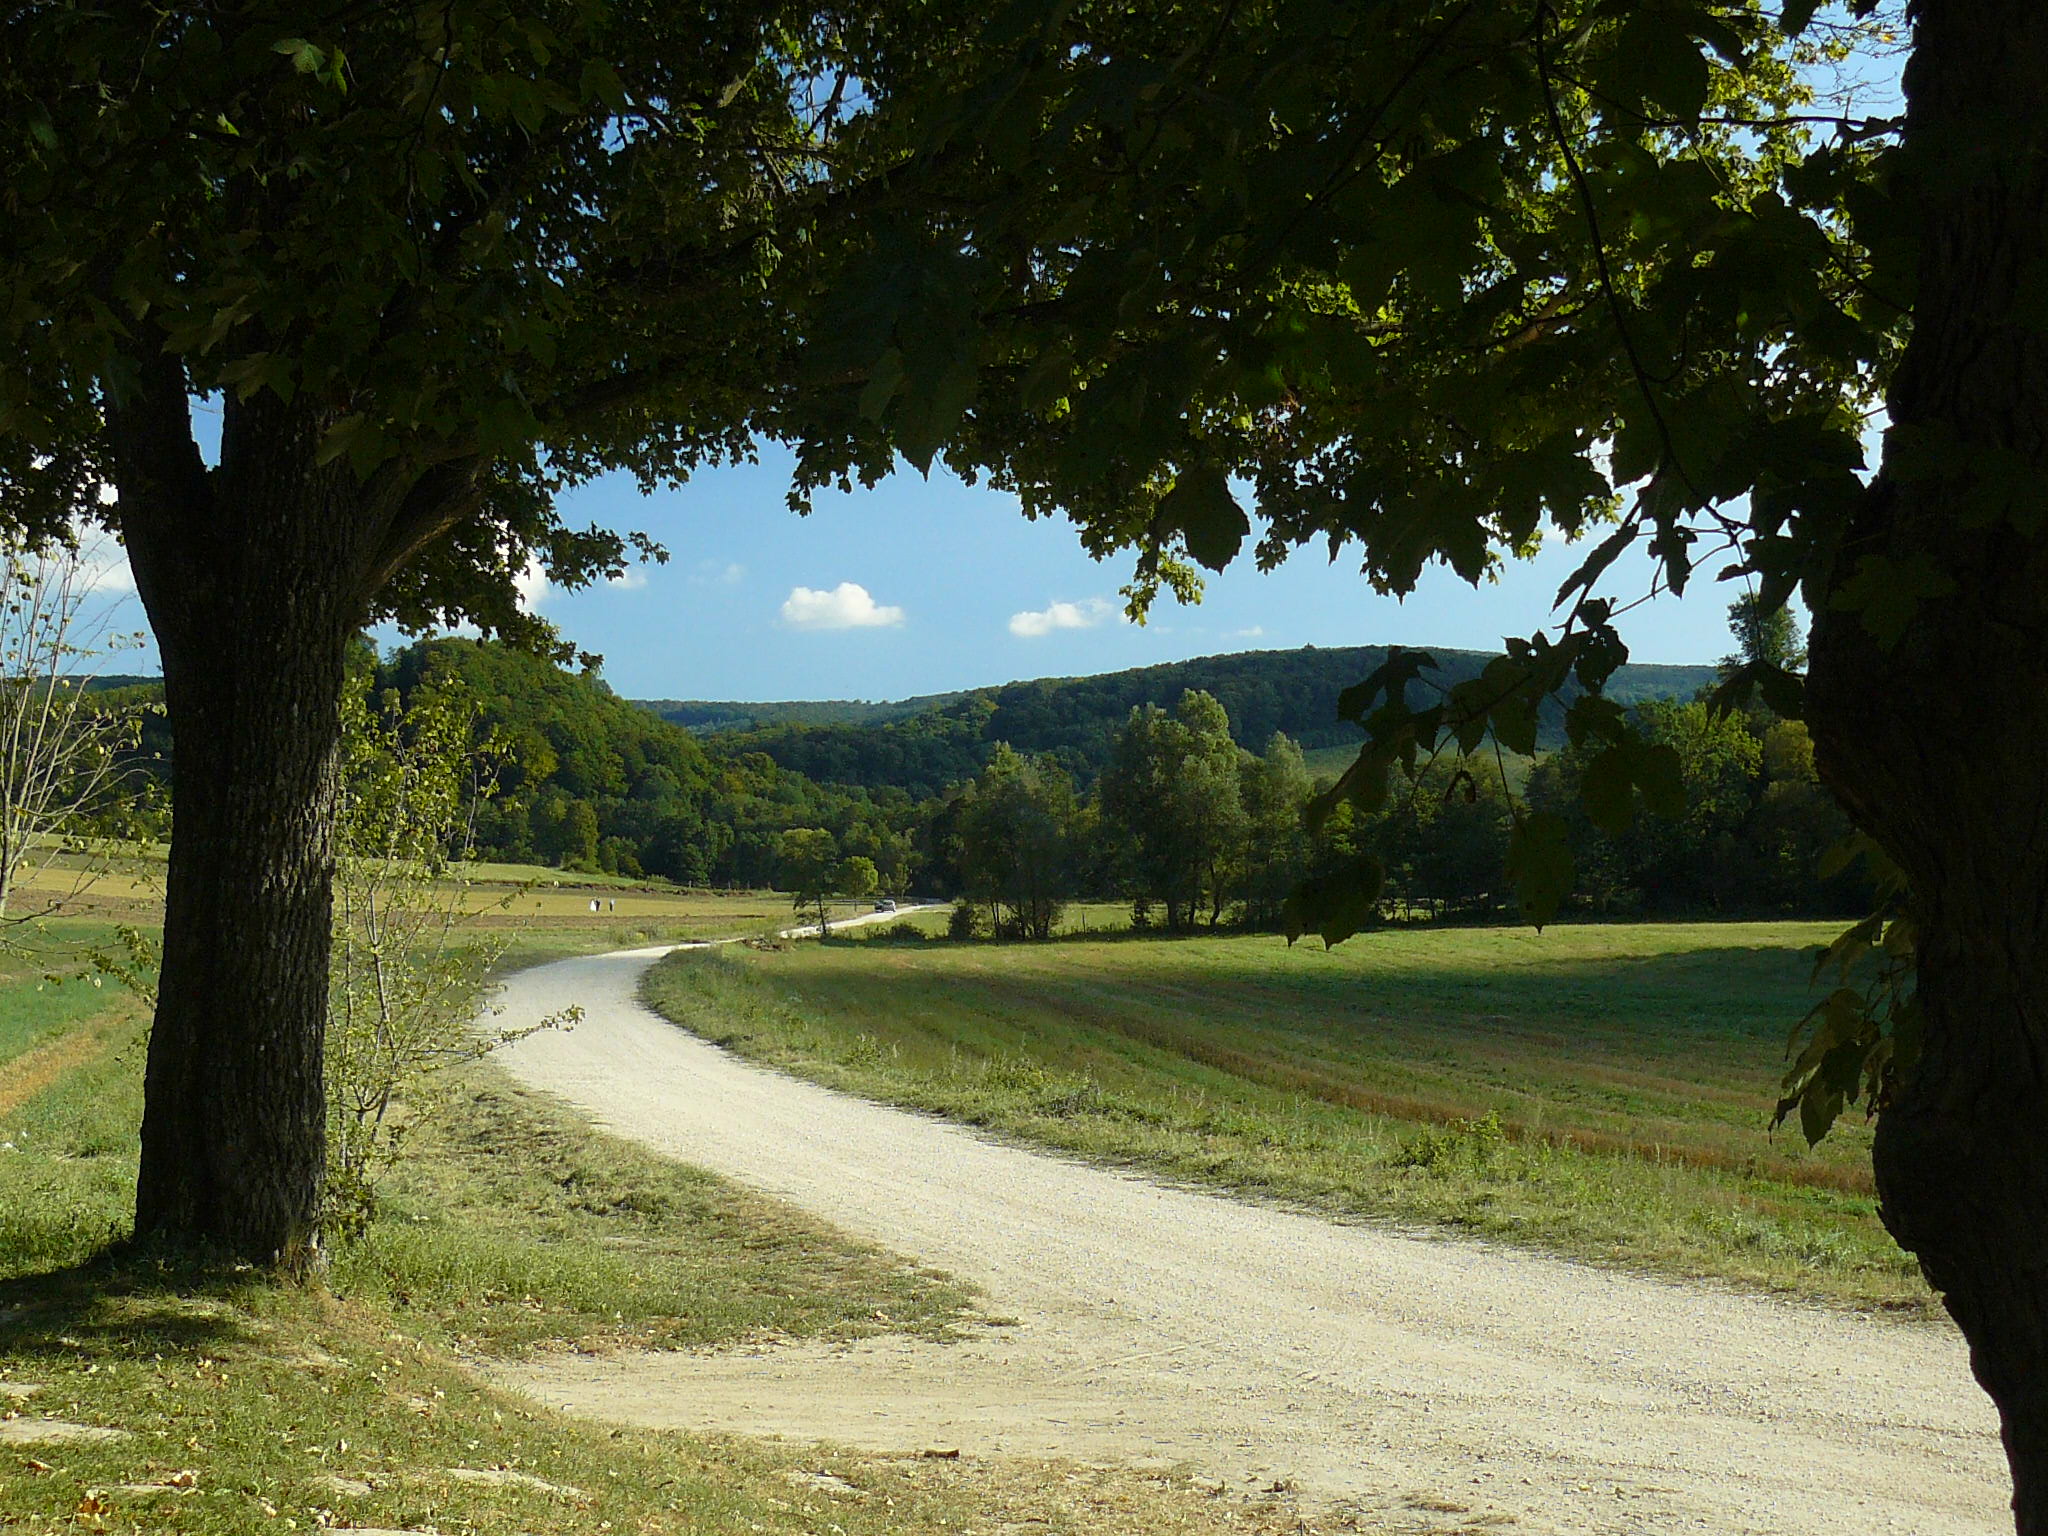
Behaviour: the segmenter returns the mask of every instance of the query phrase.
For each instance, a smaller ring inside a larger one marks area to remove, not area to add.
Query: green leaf
[[[1390,648],[1383,663],[1359,683],[1345,688],[1338,696],[1336,711],[1339,719],[1361,721],[1377,699],[1383,695],[1389,703],[1405,702],[1407,686],[1424,671],[1437,669],[1437,659],[1430,652],[1395,646]]]
[[[1808,27],[1819,7],[1819,0],[1785,0],[1781,18],[1782,29],[1789,36],[1797,35]]]
[[[1635,800],[1631,753],[1620,744],[1603,749],[1588,763],[1581,779],[1581,799],[1588,816],[1595,827],[1611,836],[1623,833],[1634,818]]]
[[[1678,751],[1669,743],[1654,743],[1638,751],[1632,765],[1636,784],[1651,812],[1664,820],[1678,820],[1685,814],[1686,802],[1683,760]]]
[[[1882,916],[1873,916],[1862,920],[1839,935],[1817,958],[1813,975],[1816,979],[1831,967],[1845,977],[1870,951],[1882,936],[1883,920]],[[1852,992],[1837,992],[1836,998],[1858,996]],[[1830,1006],[1835,1005],[1835,999],[1830,999]]]
[[[896,410],[893,422],[899,450],[922,473],[929,473],[931,461],[959,423],[976,393],[979,375],[971,357],[956,357],[943,371],[921,383],[909,368],[910,386]]]
[[[1867,834],[1853,833],[1831,845],[1821,856],[1818,867],[1818,876],[1823,881],[1831,880],[1848,869],[1862,852],[1862,840]]]
[[[1604,62],[1599,77],[1600,90],[1618,100],[1683,119],[1697,118],[1706,103],[1712,83],[1707,61],[1676,15],[1661,8],[1644,7],[1635,9],[1615,37],[1613,49]]]
[[[1393,755],[1384,744],[1372,743],[1367,745],[1328,790],[1310,800],[1307,809],[1307,821],[1311,831],[1319,831],[1339,806],[1349,803],[1368,813],[1381,809],[1387,802]]]
[[[360,412],[338,419],[324,434],[315,452],[315,464],[323,466],[351,449],[366,427],[366,417]]]
[[[1181,473],[1159,506],[1164,522],[1182,532],[1189,554],[1204,567],[1221,572],[1235,558],[1250,530],[1250,521],[1230,491],[1224,471],[1218,466],[1201,466]]]
[[[630,104],[630,97],[616,71],[609,63],[597,57],[585,61],[580,71],[579,89],[585,99],[601,102],[607,109],[617,112],[625,110]]]
[[[1601,695],[1583,694],[1568,707],[1566,718],[1567,738],[1574,747],[1583,747],[1594,741],[1612,742],[1621,738],[1626,728],[1626,712],[1620,704]]]
[[[303,38],[286,38],[273,44],[273,52],[289,58],[298,73],[317,76],[326,64],[326,54],[320,47]]]
[[[1844,1097],[1838,1090],[1810,1088],[1801,1096],[1799,1108],[1802,1133],[1810,1146],[1818,1144],[1828,1133],[1844,1107]]]
[[[933,389],[927,416],[928,429],[936,442],[943,442],[956,428],[978,392],[979,374],[972,356],[958,359],[940,375]]]
[[[895,394],[903,378],[903,354],[899,348],[890,347],[877,360],[859,398],[858,409],[861,416],[871,422],[880,422],[888,404]]]
[[[1368,925],[1375,913],[1385,871],[1373,855],[1364,854],[1336,869],[1305,879],[1282,905],[1282,919],[1290,946],[1307,933],[1316,933],[1332,948]]]
[[[1575,872],[1565,821],[1555,812],[1533,811],[1519,818],[1511,830],[1505,870],[1514,886],[1522,915],[1540,929],[1555,916],[1572,884]]]
[[[1040,355],[1027,372],[1019,388],[1019,397],[1026,409],[1037,415],[1045,416],[1062,400],[1066,398],[1073,385],[1074,360],[1071,354],[1061,348],[1053,348]]]
[[[1753,694],[1760,697],[1765,706],[1782,719],[1798,721],[1803,718],[1804,676],[1767,662],[1747,662],[1731,671],[1713,690],[1708,702],[1717,714],[1725,714],[1743,708]]]

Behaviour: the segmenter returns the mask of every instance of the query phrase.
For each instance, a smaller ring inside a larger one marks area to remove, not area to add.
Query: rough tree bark
[[[405,554],[445,527],[459,507],[444,495],[407,498],[391,474],[364,484],[344,462],[316,463],[322,421],[267,397],[226,409],[220,465],[206,469],[192,440],[182,371],[171,362],[153,364],[140,390],[109,410],[122,532],[162,657],[175,756],[173,822],[159,997],[148,1053],[136,1234],[297,1271],[317,1260],[324,1157],[322,1051],[328,988],[339,707],[347,640],[364,624],[373,590]]]
[[[1878,1124],[1874,1163],[1883,1219],[1900,1244],[1915,1254],[1969,1342],[1975,1374],[1997,1404],[2014,1479],[2016,1527],[2025,1536],[2048,1534],[2048,550],[2039,521],[2048,504],[2048,331],[2038,318],[2048,263],[2048,15],[2037,0],[1920,0],[1908,89],[1907,141],[1924,234],[1912,337],[1889,400],[1893,423],[1950,443],[1940,472],[1903,474],[1891,452],[1815,605],[1807,707],[1822,777],[1909,874],[1918,937],[1918,993],[1924,1017],[1924,1056]],[[1871,554],[1947,572],[1956,587],[1923,603],[1902,639],[1888,647],[1828,600]],[[1995,476],[2012,493],[2005,508],[1985,499]]]

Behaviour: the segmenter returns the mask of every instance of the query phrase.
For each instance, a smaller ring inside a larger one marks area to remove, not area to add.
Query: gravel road
[[[1880,1322],[1708,1288],[1676,1286],[1470,1242],[1335,1223],[1045,1156],[751,1066],[654,1016],[634,1000],[638,978],[663,949],[562,961],[519,974],[505,987],[503,1025],[580,1003],[585,1019],[572,1031],[535,1034],[501,1057],[518,1079],[576,1104],[616,1132],[785,1198],[858,1234],[983,1286],[991,1314],[1015,1320],[951,1345],[886,1338],[848,1347],[788,1346],[715,1354],[578,1357],[503,1370],[502,1378],[554,1404],[620,1421],[832,1441],[882,1451],[944,1443],[971,1455],[1012,1453],[1186,1467],[1229,1488],[1291,1487],[1311,1508],[1351,1510],[1389,1531],[1950,1535],[2011,1530],[1995,1414],[1969,1378],[1963,1342],[1948,1328]]]

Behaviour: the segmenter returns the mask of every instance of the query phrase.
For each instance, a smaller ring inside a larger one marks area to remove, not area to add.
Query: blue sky
[[[605,656],[604,676],[625,696],[712,699],[893,698],[1040,676],[1082,674],[1234,650],[1387,643],[1487,649],[1549,621],[1551,598],[1582,552],[1559,545],[1475,591],[1448,571],[1433,571],[1406,602],[1375,596],[1352,562],[1307,549],[1275,572],[1260,574],[1247,561],[1210,580],[1199,606],[1162,601],[1143,628],[1122,623],[1118,590],[1130,577],[1129,559],[1095,563],[1065,521],[1027,522],[1012,497],[937,474],[927,481],[906,468],[870,491],[824,495],[808,519],[786,511],[787,456],[768,448],[758,463],[705,472],[681,490],[643,498],[624,477],[583,487],[564,506],[569,521],[643,529],[671,551],[668,565],[638,567],[623,581],[576,593],[537,589],[535,603],[574,643]],[[1684,601],[1660,596],[1624,619],[1624,632],[1638,661],[1709,662],[1729,649],[1724,612],[1736,589],[1705,579]],[[1616,567],[1610,590],[1631,598],[1649,589],[1647,563]]]
[[[1347,556],[1333,564],[1312,547],[1269,574],[1244,561],[1207,581],[1203,601],[1187,607],[1163,597],[1144,627],[1123,622],[1119,589],[1131,577],[1130,557],[1093,562],[1065,520],[1026,521],[1013,497],[936,473],[928,480],[906,468],[871,490],[822,494],[809,518],[787,511],[788,455],[771,445],[757,462],[705,471],[681,489],[643,497],[629,476],[615,476],[572,492],[562,508],[569,521],[645,531],[671,552],[667,564],[635,566],[623,580],[572,593],[534,582],[529,601],[581,649],[603,655],[605,679],[625,697],[682,699],[898,698],[1044,676],[1079,675],[1224,652],[1392,643],[1486,650],[1552,621],[1551,598],[1584,553],[1559,542],[1477,589],[1436,568],[1405,602],[1375,595]],[[1709,663],[1730,649],[1724,611],[1739,587],[1712,581],[1709,568],[1684,600],[1659,595],[1622,619],[1636,661]],[[100,551],[116,629],[141,629],[145,623],[117,547]],[[1617,563],[1605,587],[1621,600],[1649,591],[1650,569],[1642,559]],[[106,658],[103,672],[156,672],[152,646]],[[389,630],[378,637],[388,647],[404,638]]]

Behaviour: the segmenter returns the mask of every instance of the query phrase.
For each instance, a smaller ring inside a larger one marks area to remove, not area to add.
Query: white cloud
[[[607,579],[607,585],[618,590],[638,590],[646,587],[648,578],[643,568],[633,566],[625,569],[618,574]]]
[[[1018,612],[1009,617],[1008,628],[1011,635],[1023,638],[1038,638],[1058,630],[1091,628],[1121,614],[1120,606],[1108,598],[1092,597],[1076,602],[1054,601],[1044,610]]]
[[[746,567],[736,562],[723,562],[713,559],[698,561],[689,579],[693,584],[700,585],[718,584],[730,586],[739,584],[746,576]]]
[[[102,527],[74,524],[73,532],[76,542],[76,572],[72,589],[80,593],[121,597],[136,593],[136,584],[124,545],[112,532]],[[112,484],[103,482],[98,489],[98,501],[103,508],[118,504],[118,492]],[[69,564],[69,557],[60,549],[53,549],[50,558],[54,569]]]
[[[794,628],[823,630],[901,626],[906,614],[900,606],[878,605],[862,585],[844,581],[834,589],[822,590],[799,586],[792,589],[780,610],[783,621]]]
[[[538,558],[530,557],[524,569],[513,580],[520,607],[528,613],[536,612],[552,592],[552,585]]]
[[[101,542],[87,544],[81,547],[80,559],[81,588],[85,591],[97,594],[118,595],[133,594],[136,590],[135,579],[124,548],[110,539]]]
[[[1262,637],[1265,633],[1262,625],[1253,625],[1248,627],[1228,632],[1225,638],[1246,639]]]

